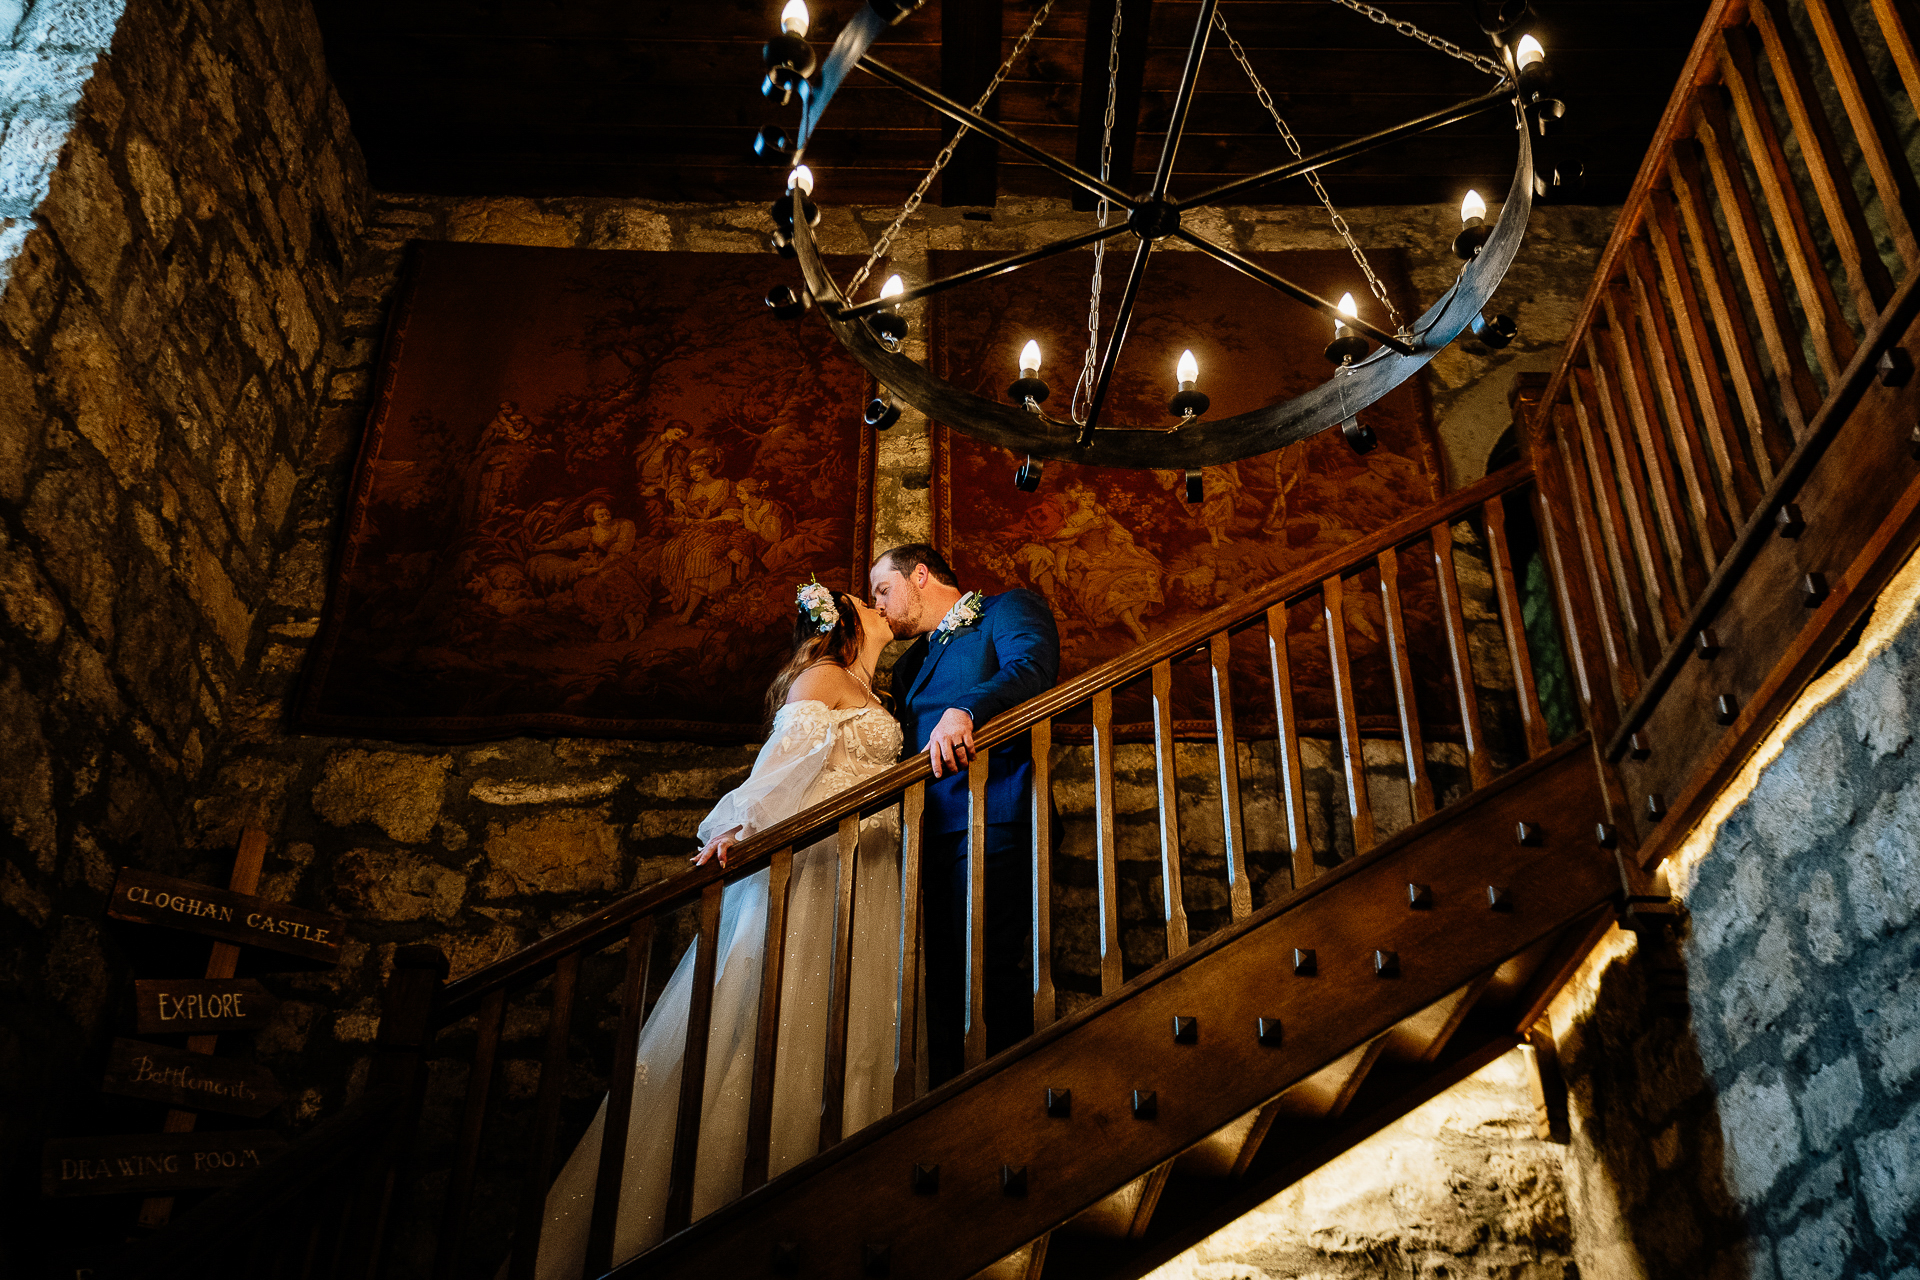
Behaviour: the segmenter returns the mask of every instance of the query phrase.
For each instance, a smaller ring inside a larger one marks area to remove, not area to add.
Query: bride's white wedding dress
[[[766,869],[728,886],[724,892],[693,1203],[695,1219],[740,1196],[745,1161],[747,1121],[765,948],[769,874]],[[791,876],[773,1103],[770,1175],[777,1175],[818,1151],[837,886],[837,840],[830,838],[796,853]],[[879,703],[838,711],[814,700],[783,706],[746,782],[721,800],[698,829],[702,842],[739,825],[742,840],[889,767],[898,759],[902,741],[899,725]],[[857,862],[843,1133],[849,1134],[890,1112],[896,1023],[900,906],[898,820],[887,814],[863,821]],[[612,1259],[622,1262],[662,1239],[695,953],[689,946],[642,1030],[632,1085],[633,1103]],[[606,1110],[604,1102],[548,1194],[536,1273],[543,1280],[577,1280],[584,1261]]]

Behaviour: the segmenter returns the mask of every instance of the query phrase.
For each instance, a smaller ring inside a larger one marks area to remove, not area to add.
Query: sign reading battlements
[[[235,943],[266,948],[327,963],[338,963],[345,925],[341,918],[227,890],[131,869],[123,869],[115,883],[108,914],[115,919],[173,927]]]
[[[114,1041],[101,1087],[104,1092],[163,1102],[179,1107],[256,1117],[267,1115],[287,1097],[284,1090],[269,1071],[253,1063],[120,1038]]]

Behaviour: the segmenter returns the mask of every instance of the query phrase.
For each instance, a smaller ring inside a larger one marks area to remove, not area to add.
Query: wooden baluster
[[[856,872],[860,842],[860,817],[856,812],[841,819],[838,825],[836,918],[829,997],[820,1138],[822,1152],[839,1142],[843,1134],[845,1085],[849,1033],[853,935],[858,879]],[[977,771],[984,785],[987,764],[983,754],[970,765],[970,773]],[[984,841],[970,848],[970,862],[983,862]]]
[[[1454,565],[1453,529],[1450,523],[1442,523],[1430,532],[1442,615],[1446,628],[1451,669],[1457,692],[1471,788],[1477,790],[1493,781],[1492,767],[1484,748],[1484,739],[1459,586]]]
[[[924,812],[926,783],[917,781],[903,793],[901,822],[902,842],[901,892],[902,910],[899,949],[900,964],[898,981],[893,1108],[897,1111],[917,1097],[919,1081],[918,1036],[919,999],[921,991],[924,937],[923,900],[924,866]]]
[[[567,1068],[567,1048],[580,954],[569,952],[557,958],[551,982],[551,1007],[534,1109],[532,1149],[524,1165],[525,1180],[522,1185],[510,1269],[510,1280],[533,1280],[541,1235],[544,1225],[546,1196],[551,1180],[557,1127]]]
[[[1636,452],[1630,447],[1621,424],[1626,412],[1618,391],[1603,365],[1594,334],[1590,330],[1586,337],[1592,383],[1619,490],[1653,618],[1659,646],[1664,649],[1681,630],[1685,615],[1662,548],[1657,544],[1658,532],[1650,505],[1647,480]]]
[[[707,1066],[724,884],[716,879],[702,890],[686,1035],[664,1223],[665,1234],[670,1235],[690,1225]]]
[[[1042,720],[1030,730],[1033,766],[1032,819],[1034,869],[1032,915],[1032,943],[1034,1026],[1036,1032],[1051,1024],[1057,1016],[1057,995],[1052,973],[1051,906],[1052,805],[1051,800],[1051,720]]]
[[[1760,91],[1746,29],[1721,31],[1719,41],[1724,85],[1745,139],[1753,171],[1776,232],[1776,242],[1791,278],[1829,387],[1857,348],[1856,335],[1846,320],[1812,234],[1812,224],[1798,190],[1776,120]],[[1808,175],[1827,217],[1849,277],[1853,299],[1863,324],[1879,311],[1874,295],[1891,293],[1891,283],[1850,185],[1841,193],[1830,173],[1818,173],[1829,155],[1820,138],[1833,142],[1822,112],[1816,126],[1802,110],[1794,112],[1792,86],[1782,83]],[[1703,109],[1714,114],[1716,129],[1731,149],[1733,131],[1725,126],[1725,105],[1717,94],[1702,94]],[[1862,249],[1874,259],[1869,263],[1854,261]]]
[[[1389,660],[1400,719],[1403,750],[1405,754],[1413,817],[1417,821],[1430,816],[1435,811],[1435,794],[1426,759],[1404,615],[1398,582],[1398,549],[1387,549],[1375,557],[1380,579]]]
[[[1114,816],[1114,774],[1112,717],[1113,701],[1110,688],[1095,694],[1092,701],[1097,885],[1100,915],[1100,970],[1102,995],[1117,990],[1124,982],[1119,916]]]
[[[1629,277],[1642,332],[1646,335],[1647,371],[1660,398],[1694,518],[1709,572],[1731,546],[1734,534],[1715,485],[1713,463],[1687,394],[1673,330],[1657,283],[1649,243],[1637,237],[1629,245]]]
[[[1646,376],[1644,352],[1620,283],[1610,284],[1604,293],[1604,308],[1608,317],[1618,394],[1615,403],[1627,411],[1623,421],[1632,425],[1640,456],[1634,461],[1629,440],[1628,455],[1646,486],[1659,537],[1668,554],[1676,585],[1684,584],[1684,595],[1677,594],[1676,604],[1684,610],[1704,587],[1707,574],[1687,524],[1675,467]]]
[[[1527,639],[1515,571],[1506,531],[1505,499],[1496,496],[1483,503],[1482,512],[1489,549],[1490,567],[1504,634],[1512,667],[1529,758],[1536,758],[1550,749],[1551,740],[1540,702]]]
[[[1611,468],[1610,455],[1588,407],[1597,398],[1589,370],[1575,368],[1568,384],[1583,454],[1594,495],[1605,518],[1598,522],[1616,602],[1621,606],[1627,629],[1626,640],[1637,671],[1645,675],[1658,660],[1660,651],[1646,599],[1636,580],[1628,527]]]
[[[1804,434],[1806,421],[1816,412],[1821,396],[1808,365],[1763,233],[1741,166],[1723,106],[1712,92],[1696,94],[1696,136],[1714,182],[1734,256],[1747,286],[1747,300],[1752,309],[1781,390],[1781,399],[1794,405],[1792,420],[1796,441]]]
[[[975,755],[968,765],[969,798],[968,893],[965,962],[968,999],[963,1050],[963,1069],[970,1069],[985,1061],[987,1037],[984,1004],[986,857],[988,757],[984,753]]]
[[[1181,954],[1189,945],[1188,921],[1184,906],[1177,793],[1178,784],[1172,714],[1172,670],[1170,661],[1162,661],[1153,667],[1151,678],[1156,758],[1164,914],[1168,958]]]
[[[1623,700],[1607,696],[1615,651],[1600,616],[1605,604],[1596,586],[1593,560],[1584,554],[1586,534],[1579,527],[1569,478],[1575,474],[1566,453],[1564,436],[1553,428],[1555,406],[1541,405],[1533,422],[1528,452],[1535,460],[1534,518],[1541,534],[1541,554],[1545,556],[1584,723],[1604,742],[1617,722],[1617,712]]]
[[[1573,430],[1563,427],[1555,433],[1565,488],[1541,482],[1541,498],[1557,516],[1569,512],[1589,586],[1589,597],[1596,617],[1593,632],[1602,647],[1613,694],[1610,713],[1591,716],[1597,737],[1611,737],[1612,728],[1600,733],[1600,720],[1617,725],[1617,715],[1639,694],[1640,674],[1633,664],[1616,592],[1609,590],[1603,578],[1605,555],[1598,518],[1593,508],[1584,449],[1576,424]],[[1596,707],[1603,703],[1597,688],[1589,695]],[[1571,582],[1563,576],[1556,579],[1565,589]],[[1555,501],[1561,492],[1570,495],[1565,501]],[[1571,405],[1565,407],[1565,417],[1572,417]],[[1543,470],[1536,465],[1536,476]]]
[[[764,937],[764,958],[756,1030],[754,1066],[750,1089],[742,1193],[749,1192],[764,1184],[769,1178],[774,1084],[779,1049],[778,1038],[784,977],[785,946],[794,849],[790,846],[777,851],[769,860],[767,916]]]
[[[1737,525],[1760,499],[1760,487],[1734,433],[1733,410],[1707,328],[1707,316],[1687,265],[1686,251],[1680,240],[1680,216],[1673,208],[1673,192],[1654,190],[1647,199],[1647,232],[1677,322],[1674,326],[1700,411],[1701,427],[1720,475],[1720,491]],[[1648,273],[1648,292],[1659,296]]]
[[[1288,607],[1283,603],[1269,607],[1266,620],[1271,677],[1276,704],[1278,769],[1289,842],[1293,887],[1297,892],[1317,875],[1308,824],[1297,715],[1294,706],[1288,645]]]
[[[1920,50],[1916,50],[1915,35],[1920,29],[1920,19],[1916,18],[1912,0],[1869,0],[1886,45],[1911,102],[1920,103]]]
[[[632,923],[627,941],[626,970],[622,989],[621,1018],[617,1031],[586,1255],[585,1277],[600,1277],[610,1270],[628,1145],[638,1047],[642,1027],[655,920],[648,915]]]
[[[442,1219],[434,1260],[435,1280],[456,1280],[469,1274],[464,1246],[469,1234],[472,1197],[505,1008],[505,989],[496,989],[485,996],[476,1015],[476,1037]]]
[[[1697,146],[1682,143],[1669,154],[1669,179],[1702,285],[1703,296],[1721,341],[1725,370],[1739,400],[1750,443],[1752,459],[1762,486],[1770,484],[1775,470],[1791,451],[1791,440],[1805,429],[1797,399],[1783,394],[1781,408],[1786,417],[1785,426],[1776,415],[1759,362],[1759,344],[1751,337],[1734,283],[1734,272],[1705,201],[1706,184]]]
[[[1322,583],[1323,612],[1329,648],[1331,677],[1344,766],[1344,773],[1355,855],[1367,853],[1376,842],[1376,837],[1365,770],[1364,752],[1355,700],[1344,619],[1343,579],[1337,573]]]
[[[1222,632],[1212,637],[1210,644],[1210,666],[1216,728],[1216,740],[1231,919],[1240,920],[1251,914],[1252,906],[1240,791],[1240,775],[1230,682],[1230,635]]]
[[[1886,102],[1874,80],[1857,28],[1847,12],[1836,12],[1830,0],[1805,0],[1806,10],[1829,67],[1837,93],[1853,127],[1865,163],[1877,189],[1896,251],[1910,270],[1918,258],[1913,224],[1920,219],[1920,194]]]

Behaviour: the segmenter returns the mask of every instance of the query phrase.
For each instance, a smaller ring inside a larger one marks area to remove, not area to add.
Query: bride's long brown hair
[[[818,663],[827,662],[851,670],[859,655],[863,638],[861,625],[853,597],[837,590],[832,596],[840,618],[824,634],[802,604],[795,603],[791,655],[773,679],[767,692],[766,717],[769,733],[775,716],[786,701],[792,685],[802,671]]]

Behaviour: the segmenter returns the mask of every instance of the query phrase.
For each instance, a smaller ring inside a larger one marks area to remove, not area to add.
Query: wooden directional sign
[[[42,1190],[48,1196],[90,1195],[168,1191],[225,1186],[243,1179],[286,1148],[285,1140],[272,1131],[237,1131],[233,1132],[150,1134],[49,1140],[43,1148]]]
[[[119,873],[107,913],[116,919],[174,927],[235,943],[265,948],[337,964],[346,921],[338,917],[302,909],[236,892],[126,868]]]
[[[279,1003],[258,981],[251,979],[172,979],[135,981],[136,1030],[142,1034],[166,1033],[207,1034],[264,1028]]]
[[[268,1070],[253,1063],[120,1038],[114,1041],[101,1087],[104,1092],[163,1102],[183,1108],[236,1114],[256,1118],[267,1114],[285,1100],[286,1093]]]

